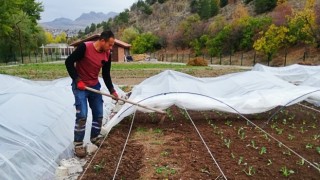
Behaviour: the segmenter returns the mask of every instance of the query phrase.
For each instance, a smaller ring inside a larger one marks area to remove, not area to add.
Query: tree
[[[208,39],[207,43],[206,44],[207,48],[211,57],[220,55],[219,56],[223,53],[223,49],[224,45],[227,40],[228,36],[230,36],[231,32],[231,27],[232,26],[228,25],[224,27],[217,35],[212,38]]]
[[[293,11],[291,6],[288,3],[284,2],[280,4],[272,11],[271,15],[273,23],[278,26],[287,25],[287,18],[291,16],[292,16]]]
[[[252,17],[248,17],[240,20],[240,24],[242,27],[242,37],[240,41],[240,49],[247,50],[253,49],[252,48],[255,40],[254,38],[257,33],[263,30],[271,24],[271,18],[267,17],[258,17],[256,18]]]
[[[200,16],[197,14],[195,14],[188,17],[183,21],[179,24],[178,29],[181,33],[182,37],[181,42],[182,40],[183,45],[179,47],[188,47],[191,41],[200,37],[202,33],[203,32],[198,30],[201,29],[201,23]]]
[[[228,0],[220,0],[220,7],[223,7],[227,5],[228,4]]]
[[[255,12],[259,14],[262,13],[269,11],[276,7],[277,3],[277,0],[255,0],[254,2],[255,8]]]
[[[268,61],[268,65],[271,60],[273,55],[278,51],[278,49],[285,45],[284,44],[284,43],[286,40],[287,33],[289,32],[288,28],[284,26],[277,27],[276,25],[272,24],[269,28],[263,35],[263,36],[256,41],[253,46],[255,50],[259,51],[267,55]]]
[[[199,8],[198,13],[201,19],[209,19],[211,16],[211,11],[210,0],[200,0],[199,3]]]
[[[190,9],[191,13],[197,13],[199,8],[199,5],[198,0],[192,0],[190,3]]]
[[[92,23],[91,22],[90,30],[88,30],[92,33],[94,33],[96,30],[96,24]]]
[[[217,0],[211,0],[210,5],[210,17],[216,16],[217,15],[219,11],[219,7],[218,2]]]
[[[316,23],[315,2],[314,0],[307,0],[306,4],[303,10],[294,12],[292,17],[290,18],[289,19],[288,25],[289,29],[289,41],[293,44],[299,43],[312,44],[316,43],[318,47],[319,46],[320,40],[319,33],[317,33],[317,31],[318,27]]]
[[[144,33],[140,35],[133,41],[132,46],[132,52],[135,53],[139,54],[143,53],[150,52],[154,51],[156,46],[157,46],[158,42],[158,38],[154,35],[151,33]]]
[[[122,32],[121,39],[122,40],[130,44],[139,36],[139,32],[136,28],[132,27],[128,27],[130,28],[127,28]]]

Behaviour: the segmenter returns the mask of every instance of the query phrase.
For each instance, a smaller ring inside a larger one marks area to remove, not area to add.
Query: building
[[[74,47],[72,46],[70,46],[65,43],[50,43],[52,44],[43,45],[40,47],[42,50],[42,56],[49,55],[53,55],[58,59],[66,59],[73,51]]]
[[[115,43],[112,50],[112,61],[119,62],[124,62],[126,56],[130,55],[130,51],[131,45],[122,41],[115,39]],[[72,46],[76,47],[80,44],[84,42],[91,41],[95,41],[99,39],[100,35],[101,34],[95,34],[93,35],[88,37],[82,40],[71,43],[70,46]]]

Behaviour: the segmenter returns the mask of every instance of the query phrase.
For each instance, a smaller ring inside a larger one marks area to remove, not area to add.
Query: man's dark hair
[[[107,41],[108,40],[111,38],[115,38],[114,35],[112,31],[108,30],[109,31],[103,31],[100,35],[99,40],[103,39]]]

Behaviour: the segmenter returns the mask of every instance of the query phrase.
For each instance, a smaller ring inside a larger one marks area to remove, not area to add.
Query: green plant
[[[284,129],[276,128],[275,129],[279,135],[282,134]]]
[[[100,163],[93,166],[93,170],[94,169],[96,173],[99,173],[105,166],[106,165],[105,158],[103,158]]]
[[[163,151],[159,154],[162,156],[164,156],[164,157],[169,155],[169,152],[167,151]]]
[[[235,156],[232,152],[231,155],[232,159],[235,159]]]
[[[303,166],[305,162],[304,159],[300,159],[299,162],[298,160],[296,164]]]
[[[154,129],[154,133],[161,134],[162,134],[163,130],[159,128],[155,128],[157,129]]]
[[[255,175],[255,170],[253,166],[249,166],[248,169],[248,170],[247,172],[245,168],[243,171],[247,174],[245,175],[252,176],[254,173]]]
[[[318,140],[320,138],[320,134],[316,134],[318,135],[313,135],[313,140]]]
[[[307,149],[312,149],[313,148],[313,144],[309,143],[305,146]]]
[[[137,127],[137,130],[135,131],[140,132],[147,132],[147,129],[144,127]]]
[[[232,121],[226,121],[225,124],[231,127],[232,125],[232,123],[231,125]]]
[[[316,147],[316,151],[317,151],[319,155],[320,153],[320,147]]]
[[[264,134],[263,137],[267,140],[269,141],[270,139],[267,134]]]
[[[259,154],[261,155],[266,153],[267,151],[266,147],[261,147]]]
[[[280,170],[281,173],[282,171],[282,175],[286,177],[287,177],[292,174],[294,173],[294,171],[289,169],[285,166],[283,166]]]
[[[157,167],[155,170],[157,174],[163,174],[163,172],[165,176],[172,175],[176,173],[176,170],[172,168],[171,168],[168,166],[159,166],[161,167]]]
[[[230,148],[231,140],[229,139],[224,139],[224,144],[228,147],[226,148]]]
[[[291,152],[289,151],[283,151],[283,154],[286,155],[291,156]]]
[[[272,162],[269,158],[268,161],[267,166],[271,165],[272,163]]]
[[[240,156],[238,161],[238,165],[241,165],[242,161],[243,163],[243,158],[244,157]]]
[[[258,147],[256,145],[254,140],[251,140],[251,144],[246,145],[249,146],[250,146],[254,148],[254,149],[258,149]]]
[[[290,140],[292,140],[296,137],[294,136],[290,134],[289,133],[288,138]]]
[[[174,117],[172,112],[170,108],[166,110],[167,114],[167,116],[168,116],[170,120],[174,121]]]

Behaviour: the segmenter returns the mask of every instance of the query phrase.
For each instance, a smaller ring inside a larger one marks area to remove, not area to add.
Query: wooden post
[[[241,67],[243,64],[243,53],[242,51],[241,58]]]

